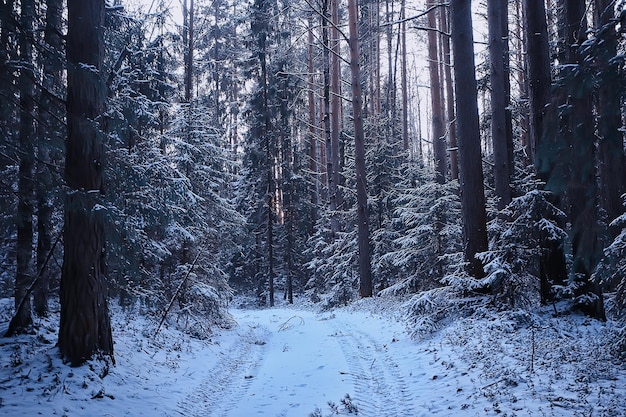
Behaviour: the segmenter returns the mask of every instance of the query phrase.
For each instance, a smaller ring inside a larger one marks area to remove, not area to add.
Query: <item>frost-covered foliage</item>
[[[385,126],[376,126],[375,121],[366,124],[367,131],[374,130],[379,132],[372,144],[367,148],[366,159],[368,192],[369,196],[368,201],[370,232],[370,239],[372,246],[372,266],[374,290],[377,292],[396,282],[395,278],[400,271],[398,267],[381,258],[394,249],[394,241],[401,236],[403,231],[395,220],[395,212],[399,202],[398,193],[402,192],[402,187],[397,186],[407,177],[405,175],[409,164],[405,162],[408,154],[402,150],[402,144],[397,137],[391,136],[389,131],[383,132]],[[389,124],[387,120],[382,119],[380,125]]]
[[[127,36],[124,45],[118,45],[120,36],[107,38],[113,50],[121,48],[115,58],[108,61],[111,69],[109,111],[109,163],[107,167],[109,235],[107,264],[112,296],[118,296],[123,306],[139,302],[146,313],[158,318],[167,305],[175,301],[168,317],[194,335],[205,337],[212,325],[225,323],[225,306],[232,295],[225,274],[226,263],[234,249],[234,239],[240,232],[241,219],[232,205],[232,179],[235,163],[225,131],[214,124],[213,108],[205,106],[201,100],[177,105],[172,103],[175,93],[173,73],[178,64],[170,53],[175,47],[177,36],[163,32],[163,15],[157,13],[156,21],[123,15],[111,17],[110,25]],[[159,33],[154,39],[145,39],[146,33]],[[155,31],[149,32],[145,26],[153,23]]]
[[[229,173],[232,169],[228,150],[222,147],[223,138],[207,124],[206,108],[189,106],[181,112],[183,117],[174,120],[172,129],[157,141],[147,138],[135,144],[135,152],[124,156],[125,151],[119,151],[111,174],[117,187],[111,207],[116,224],[118,248],[113,266],[120,297],[138,298],[156,313],[169,302],[175,287],[189,274],[186,284],[178,294],[179,308],[187,316],[201,317],[196,324],[218,322],[223,314],[222,308],[231,295],[226,280],[224,259],[228,259],[234,249],[234,239],[239,233],[240,216],[235,211],[229,199],[230,191]],[[197,256],[197,265],[191,270]],[[196,331],[198,326],[189,326]]]
[[[312,228],[308,203],[308,188],[303,171],[308,162],[302,155],[304,145],[296,126],[298,117],[295,113],[299,103],[302,79],[294,74],[303,73],[303,60],[299,59],[304,50],[291,41],[291,30],[297,22],[290,11],[293,6],[290,2],[281,3],[253,1],[246,10],[249,23],[243,28],[249,41],[245,43],[246,50],[239,52],[247,57],[236,63],[243,68],[243,75],[248,88],[240,93],[245,97],[244,117],[246,127],[240,147],[243,168],[239,173],[236,190],[236,207],[244,219],[245,233],[238,242],[239,249],[231,261],[229,269],[232,283],[245,291],[255,290],[259,304],[273,303],[275,294],[282,290],[287,298],[291,299],[292,293],[303,289],[301,284],[305,279],[302,266],[305,243]]]
[[[391,268],[395,271],[394,277],[389,280],[389,287],[381,292],[388,294],[411,293],[436,286],[444,277],[453,272],[455,263],[450,255],[461,252],[461,242],[460,203],[458,195],[458,184],[455,180],[444,184],[435,183],[433,171],[423,168],[413,168],[408,171],[403,182],[399,184],[395,205],[394,224],[395,237],[392,248],[377,259],[375,264],[378,269]]]
[[[9,164],[8,160],[3,157],[0,161],[0,175],[2,179],[0,181],[0,283],[0,294],[6,295],[10,294],[14,287],[15,267],[16,268],[14,243],[16,239],[15,216],[14,214],[17,201],[16,197],[17,193],[12,184],[17,184],[17,164]]]
[[[306,285],[306,290],[311,299],[315,302],[321,302],[325,309],[346,305],[357,297],[358,279],[358,250],[357,233],[355,229],[349,232],[339,232],[333,241],[330,237],[330,220],[326,219],[319,222],[317,232],[309,241],[310,248],[307,254],[311,260],[305,265],[310,273],[310,278]]]
[[[626,212],[611,223],[611,227],[621,230],[610,245],[607,246],[604,251],[604,256],[600,263],[596,272],[595,277],[603,286],[606,289],[610,291],[614,290],[616,294],[615,300],[618,307],[626,313]]]
[[[615,348],[622,356],[626,357],[626,212],[610,223],[611,228],[622,229],[615,238],[604,250],[604,255],[600,262],[593,278],[607,291],[613,293],[607,305],[607,310],[609,314],[617,319],[620,324],[621,329],[615,342]]]
[[[416,339],[426,338],[433,333],[465,318],[477,316],[493,309],[490,300],[480,295],[470,296],[458,283],[462,281],[466,283],[471,278],[457,274],[455,279],[451,276],[447,277],[453,285],[447,285],[425,291],[413,296],[407,304],[407,310],[404,318],[412,337]]]
[[[538,303],[540,277],[543,260],[550,247],[562,245],[567,237],[567,233],[559,225],[563,223],[565,214],[548,200],[549,192],[533,190],[514,199],[490,225],[490,232],[493,237],[490,243],[490,250],[478,255],[485,266],[486,277],[476,282],[476,288],[488,289],[499,300],[512,307],[527,307]]]

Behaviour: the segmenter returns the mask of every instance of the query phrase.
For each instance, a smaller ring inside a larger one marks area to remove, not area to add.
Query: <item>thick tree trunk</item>
[[[451,0],[451,13],[452,43],[454,59],[454,74],[456,93],[457,132],[459,141],[459,146],[461,198],[463,221],[465,259],[469,266],[468,271],[472,276],[479,278],[484,276],[483,264],[476,258],[476,254],[487,250],[486,217],[478,112],[477,85],[475,74],[471,8],[471,0]]]
[[[104,248],[105,244],[103,218],[99,196],[104,193],[104,148],[101,118],[105,110],[105,86],[100,72],[104,53],[103,29],[104,21],[104,0],[68,0],[67,66],[68,88],[66,101],[68,133],[66,145],[65,179],[69,189],[66,199],[64,241],[65,248],[62,272],[60,293],[61,313],[58,345],[63,359],[75,366],[79,366],[98,352],[113,357],[113,346],[103,271]]]
[[[497,200],[497,207],[500,211],[511,202],[511,171],[509,156],[507,109],[509,105],[507,96],[508,78],[509,74],[506,70],[509,66],[504,62],[509,60],[505,53],[508,49],[503,46],[508,40],[508,29],[502,25],[507,15],[507,0],[492,0],[487,3],[488,10],[489,40],[491,99],[491,128],[493,148],[495,188]]]
[[[595,156],[596,158],[592,98],[590,94],[581,94],[580,89],[583,84],[582,71],[571,73],[574,64],[581,68],[586,65],[585,59],[580,50],[580,46],[587,39],[586,10],[585,0],[564,0],[561,26],[565,33],[564,56],[566,65],[562,70],[567,86],[567,102],[559,104],[571,106],[571,110],[563,116],[565,135],[569,142],[570,160],[570,176],[567,186],[567,195],[570,205],[569,216],[572,224],[571,235],[573,258],[573,270],[576,280],[580,280],[584,286],[583,292],[587,291],[595,294],[598,298],[587,306],[589,315],[605,320],[603,298],[599,286],[592,281],[592,275],[602,254],[600,242],[597,207],[597,191],[595,173]]]
[[[549,168],[542,166],[537,157],[537,148],[544,138],[545,126],[546,108],[550,102],[551,82],[550,57],[545,5],[543,1],[531,0],[523,0],[523,7],[524,23],[527,51],[528,84],[529,88],[529,110],[530,114],[529,127],[529,147],[528,152],[531,158],[535,163],[538,174],[543,181],[547,182],[546,172]]]
[[[367,197],[367,183],[365,161],[365,140],[363,126],[361,80],[359,63],[360,53],[358,27],[358,13],[357,0],[348,0],[350,62],[352,93],[352,103],[355,138],[355,161],[357,196],[357,214],[359,258],[360,297],[372,297],[371,256],[369,237],[369,227]]]
[[[548,30],[545,5],[543,1],[523,0],[522,9],[527,56],[526,62],[529,105],[528,144],[527,153],[534,164],[537,174],[541,180],[547,183],[552,166],[552,162],[542,156],[539,150],[543,149],[556,148],[555,139],[547,134],[548,111],[551,99],[551,79],[550,54],[548,40]],[[552,298],[551,284],[561,284],[567,276],[565,257],[562,245],[555,244],[551,242],[543,242],[544,253],[540,262],[540,292],[541,302],[545,304]],[[554,194],[554,199],[559,200],[558,196]],[[559,205],[558,201],[553,201],[554,204]]]

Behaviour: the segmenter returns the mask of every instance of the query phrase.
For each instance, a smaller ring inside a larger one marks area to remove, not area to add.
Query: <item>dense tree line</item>
[[[411,294],[444,289],[460,296],[479,294],[502,308],[561,302],[600,319],[621,317],[625,310],[624,237],[624,3],[612,0],[563,0],[546,9],[544,1],[516,0],[488,1],[486,7],[470,0],[424,1],[420,12],[410,16],[404,1],[369,2],[318,0],[301,4],[255,0],[246,8],[225,0],[184,0],[180,22],[164,1],[137,8],[122,2],[6,0],[0,4],[0,92],[1,292],[15,299],[10,334],[31,331],[33,314],[45,315],[60,302],[59,346],[65,359],[77,365],[97,352],[113,355],[107,297],[156,317],[175,315],[178,323],[200,336],[224,321],[224,308],[234,291],[253,295],[260,304],[275,305],[277,293],[292,303],[295,297],[308,297],[328,307],[377,294]],[[479,53],[475,28],[484,26],[486,50]],[[417,76],[418,66],[429,75]]]

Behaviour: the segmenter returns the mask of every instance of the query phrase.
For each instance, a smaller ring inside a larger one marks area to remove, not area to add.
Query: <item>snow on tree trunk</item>
[[[104,49],[103,35],[104,13],[104,2],[97,0],[68,0],[67,62],[68,66],[67,116],[68,134],[66,145],[65,178],[68,188],[65,205],[64,255],[60,291],[61,314],[58,345],[63,359],[77,367],[99,352],[112,357],[113,346],[103,271],[105,243],[101,197],[104,192],[104,145],[101,118],[105,110],[105,89],[101,72]]]

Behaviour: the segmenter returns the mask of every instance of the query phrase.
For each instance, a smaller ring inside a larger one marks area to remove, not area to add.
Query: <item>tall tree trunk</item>
[[[544,1],[530,0],[523,0],[523,7],[524,23],[527,51],[528,84],[529,88],[529,106],[530,118],[529,128],[530,148],[528,152],[531,158],[535,163],[538,174],[543,181],[547,182],[547,177],[545,172],[550,169],[543,167],[537,157],[537,149],[544,137],[546,111],[550,101],[551,82],[550,59],[550,54],[548,40],[548,32],[546,20],[546,13]]]
[[[308,134],[309,138],[309,168],[312,178],[310,189],[310,193],[311,207],[310,211],[311,223],[311,229],[310,233],[313,234],[318,215],[317,213],[318,205],[318,195],[319,197],[318,184],[319,180],[317,170],[317,163],[318,159],[316,141],[317,143],[316,122],[315,100],[314,89],[314,70],[313,47],[314,36],[313,35],[313,20],[311,16],[309,21],[308,40],[308,120],[309,130]]]
[[[339,155],[341,100],[341,76],[339,30],[339,0],[331,0],[331,11],[332,21],[330,47],[331,47],[331,77],[330,81],[331,107],[331,145],[332,165],[333,169],[332,174],[332,183],[333,187],[330,191],[330,205],[331,211],[335,211],[341,206],[342,198],[339,186],[340,180],[340,159]],[[331,226],[334,233],[339,232],[340,228],[338,216],[334,215],[332,219]]]
[[[27,331],[32,325],[31,303],[28,289],[35,278],[32,260],[33,246],[33,228],[34,194],[35,133],[34,118],[35,103],[34,98],[34,78],[33,45],[35,10],[35,0],[21,0],[21,10],[19,40],[21,66],[19,79],[20,101],[19,148],[18,194],[17,225],[17,269],[14,298],[16,312],[10,326],[9,333],[22,333]]]
[[[372,297],[371,256],[369,238],[369,227],[367,197],[367,183],[365,163],[365,140],[363,126],[361,80],[360,68],[359,64],[360,54],[358,27],[358,11],[357,0],[348,0],[349,37],[353,116],[354,122],[355,146],[355,161],[357,196],[357,213],[359,257],[360,297]]]
[[[529,101],[529,89],[526,75],[528,71],[526,60],[527,41],[524,29],[524,12],[521,0],[515,3],[516,11],[516,22],[515,26],[516,42],[517,87],[519,91],[519,100],[523,103]],[[529,132],[529,116],[528,107],[522,107],[519,123],[520,125],[520,142],[523,150],[523,154],[522,158],[524,166],[530,165],[531,161],[529,153],[530,149]]]
[[[491,97],[491,128],[493,148],[494,166],[495,190],[497,201],[497,207],[500,211],[511,202],[511,171],[509,156],[507,110],[509,105],[507,94],[508,78],[509,74],[506,70],[509,66],[504,62],[509,59],[504,53],[509,49],[504,47],[504,43],[508,41],[508,28],[503,26],[503,21],[506,21],[508,0],[492,0],[487,2],[488,8],[489,42]]]
[[[538,177],[547,184],[554,161],[542,156],[540,149],[558,148],[552,135],[548,133],[548,126],[551,95],[551,80],[550,53],[548,41],[548,31],[545,5],[543,1],[523,0],[522,7],[522,12],[524,24],[527,56],[527,75],[529,106],[529,127],[528,140],[529,146],[527,150],[529,157],[534,163]],[[543,242],[544,253],[540,262],[540,296],[542,304],[546,303],[552,298],[551,289],[552,284],[561,284],[566,280],[567,276],[565,257],[562,245],[552,241]],[[554,203],[558,205],[558,194],[553,194]]]
[[[385,100],[386,104],[386,122],[387,130],[386,134],[391,140],[395,139],[395,131],[396,99],[395,70],[393,63],[393,26],[391,23],[393,19],[393,5],[391,0],[385,0],[386,29],[387,51],[387,88]]]
[[[597,19],[596,37],[599,39],[597,57],[602,79],[599,84],[597,93],[598,113],[597,125],[599,138],[599,167],[601,194],[601,206],[606,210],[609,221],[615,220],[623,211],[621,196],[626,191],[625,187],[626,183],[625,173],[626,159],[624,153],[624,137],[622,129],[622,104],[619,84],[622,76],[619,64],[612,59],[617,55],[617,43],[616,22],[614,10],[614,0],[595,0]],[[614,230],[610,237],[614,238],[618,230]]]
[[[408,76],[407,71],[407,54],[406,31],[406,0],[402,0],[401,7],[400,18],[401,22],[400,26],[401,36],[401,69],[402,109],[402,135],[403,149],[405,153],[409,151],[408,111],[408,85],[407,80]]]
[[[568,105],[571,109],[561,117],[565,124],[565,135],[569,142],[570,160],[570,176],[567,188],[567,194],[570,205],[569,215],[572,226],[571,235],[573,258],[573,270],[576,280],[580,280],[584,287],[583,291],[595,293],[597,299],[585,306],[589,314],[597,318],[604,319],[605,315],[602,295],[599,285],[593,282],[591,277],[602,254],[600,242],[597,207],[597,191],[595,173],[595,141],[592,105],[592,98],[590,94],[580,93],[584,82],[582,68],[587,64],[580,48],[587,37],[586,12],[586,0],[564,0],[561,26],[565,34],[564,53],[565,65],[561,70],[566,80],[567,90],[567,101],[560,106]],[[581,70],[574,73],[570,72],[575,67]]]
[[[506,106],[505,110],[505,132],[509,174],[511,180],[515,174],[514,150],[513,133],[513,123],[511,103],[511,80],[510,49],[509,40],[510,40],[508,7],[509,1],[506,0],[504,6],[504,12],[500,13],[502,32],[503,30],[503,70],[505,75],[504,80],[504,93]],[[510,186],[511,197],[514,197],[513,190]]]
[[[333,135],[331,121],[331,92],[332,88],[331,83],[331,51],[335,51],[331,45],[330,34],[332,21],[330,12],[331,4],[331,0],[324,0],[322,4],[321,21],[322,28],[323,60],[323,91],[324,107],[323,118],[325,145],[326,163],[326,174],[328,194],[328,206],[331,213],[331,238],[334,239],[338,231],[339,227],[338,220],[335,213],[337,206],[337,185],[335,181],[335,172],[337,168],[334,164],[336,157],[333,153]]]
[[[104,21],[104,0],[68,0],[67,65],[68,88],[66,101],[68,133],[66,145],[65,178],[69,190],[66,198],[64,240],[65,247],[60,290],[61,313],[58,345],[63,359],[75,366],[79,366],[98,352],[113,357],[113,344],[106,295],[106,288],[102,272],[105,246],[103,214],[99,202],[104,190],[104,146],[102,118],[105,110],[106,91],[101,75],[104,51],[103,31]]]
[[[220,76],[222,69],[220,64],[219,47],[220,34],[221,32],[219,26],[219,8],[220,2],[217,1],[213,2],[215,24],[213,30],[213,43],[214,41],[213,56],[214,62],[213,69],[214,95],[215,117],[215,122],[216,126],[219,126],[221,119],[222,109],[221,111],[220,92]]]
[[[50,272],[43,270],[46,259],[52,247],[52,217],[53,209],[51,192],[54,185],[48,163],[53,160],[51,148],[56,140],[61,128],[57,120],[62,120],[61,110],[59,104],[54,102],[52,95],[59,94],[58,86],[62,84],[63,65],[60,59],[60,52],[63,48],[62,29],[63,0],[47,0],[46,17],[46,24],[44,40],[51,53],[44,59],[42,89],[39,101],[38,148],[36,196],[37,194],[37,270],[40,274],[33,292],[34,308],[37,315],[44,316],[48,313],[48,295],[50,276]]]
[[[454,74],[456,93],[457,132],[459,141],[460,177],[461,187],[461,201],[463,221],[465,259],[469,266],[468,271],[472,276],[479,278],[484,276],[483,264],[476,258],[476,254],[487,250],[486,215],[478,113],[477,84],[475,76],[475,68],[472,27],[471,0],[451,0],[451,13],[452,43],[454,59]]]
[[[449,33],[449,7],[440,10],[440,24],[442,35],[440,38],[443,50],[445,83],[447,123],[447,128],[449,139],[448,147],[450,150],[450,177],[454,180],[458,180],[459,173],[458,156],[458,145],[456,129],[456,121],[454,87],[452,74],[450,38],[447,34]]]
[[[268,16],[268,4],[267,0],[257,0],[256,8],[258,9],[261,21],[256,23],[254,30],[257,37],[257,51],[260,66],[259,83],[261,87],[262,99],[262,126],[260,135],[265,148],[267,189],[266,196],[266,235],[268,262],[269,299],[270,306],[274,306],[274,241],[274,210],[276,186],[274,180],[275,165],[271,129],[271,118],[269,104],[269,79],[267,67],[267,56],[268,50],[267,43],[267,39],[269,27]]]
[[[194,37],[194,0],[189,0],[189,7],[187,10],[187,0],[185,0],[183,10],[184,15],[183,42],[185,42],[185,47],[186,51],[185,58],[185,70],[184,74],[185,96],[185,100],[188,104],[192,99],[193,85],[193,78],[194,46],[195,42]]]
[[[436,179],[439,184],[444,184],[446,179],[447,165],[444,122],[441,80],[439,69],[439,59],[437,25],[437,8],[434,7],[434,0],[428,0],[426,5],[427,9],[431,9],[428,15],[428,52],[430,83],[431,110],[432,120],[432,140]]]
[[[8,143],[14,137],[8,133],[13,132],[18,129],[14,126],[16,103],[12,98],[15,94],[14,87],[14,63],[17,57],[17,43],[15,37],[17,32],[15,29],[15,13],[14,15],[15,4],[15,0],[6,0],[0,3],[0,73],[4,75],[0,77],[0,127],[5,133],[5,139]],[[0,161],[3,165],[13,163],[3,155],[0,155]]]

